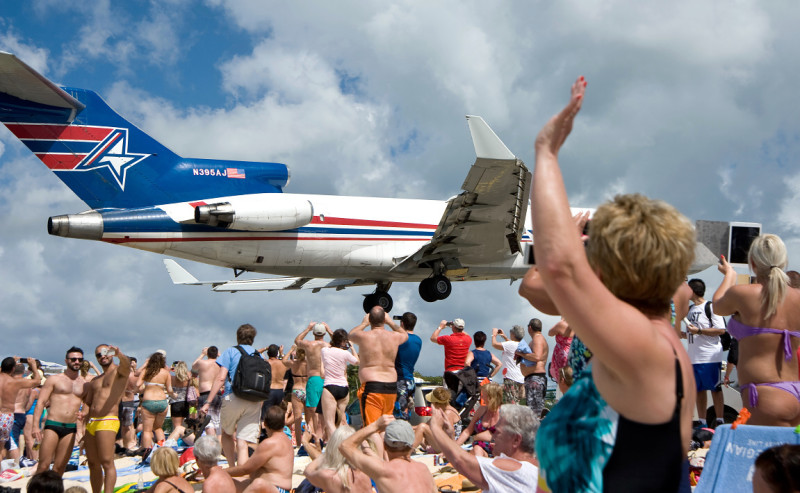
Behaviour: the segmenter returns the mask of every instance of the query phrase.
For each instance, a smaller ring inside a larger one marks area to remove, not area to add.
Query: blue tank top
[[[490,374],[492,357],[491,353],[487,350],[471,350],[474,358],[470,365],[470,366],[476,370],[477,377],[481,378],[486,377]]]

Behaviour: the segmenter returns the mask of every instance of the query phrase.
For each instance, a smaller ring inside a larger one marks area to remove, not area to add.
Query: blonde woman
[[[172,389],[171,376],[167,369],[164,355],[160,352],[155,352],[147,359],[137,382],[137,386],[140,390],[141,396],[142,420],[143,428],[141,436],[141,448],[146,449],[151,449],[153,444],[154,433],[158,442],[164,440],[163,424],[169,403],[167,396],[176,396]]]
[[[323,454],[310,440],[311,435],[307,432],[303,437],[303,443],[313,460],[306,468],[304,473],[307,480],[313,485],[323,490],[327,493],[369,493],[373,491],[370,479],[364,472],[351,468],[339,450],[342,442],[353,435],[356,431],[350,426],[345,424],[340,426],[333,432]]]
[[[305,407],[305,390],[308,377],[306,357],[306,350],[293,346],[285,362],[289,368],[292,379],[291,400],[291,406],[294,419],[293,429],[295,442],[299,446],[302,436],[302,428],[303,414]]]
[[[172,448],[166,447],[159,447],[152,455],[150,459],[150,465],[152,472],[159,478],[156,482],[148,491],[156,493],[171,493],[175,492],[186,493],[192,493],[194,490],[190,483],[180,475],[179,458],[176,452]]]
[[[473,454],[482,457],[493,456],[493,435],[495,431],[495,426],[499,420],[499,409],[502,404],[503,398],[503,387],[496,383],[491,383],[481,387],[481,398],[486,404],[479,407],[474,414],[468,426],[461,434],[457,441],[459,445],[464,444],[469,437],[473,436],[473,446],[472,450]]]
[[[189,415],[188,390],[191,383],[191,374],[185,361],[176,361],[173,366],[173,373],[171,373],[171,386],[176,396],[170,398],[170,415],[172,420],[173,430],[183,426],[184,421]]]
[[[737,368],[744,401],[752,416],[747,424],[774,426],[797,426],[800,422],[800,382],[796,381],[798,374],[798,362],[797,351],[800,344],[800,291],[790,288],[788,275],[784,272],[788,262],[786,248],[782,240],[777,235],[765,234],[755,239],[750,247],[748,258],[749,265],[756,278],[756,284],[736,286],[737,273],[723,256],[718,267],[725,277],[713,297],[713,311],[719,315],[733,315],[728,325],[728,332],[739,341],[739,356]]]
[[[537,265],[524,279],[520,290],[537,308],[542,297],[533,295],[538,275],[548,298],[593,355],[589,366],[542,422],[536,437],[536,452],[540,465],[540,474],[552,491],[678,491],[680,487],[688,488],[688,464],[686,460],[694,403],[692,366],[670,319],[670,301],[686,275],[695,255],[696,237],[692,223],[671,205],[636,194],[620,195],[598,207],[590,223],[588,244],[584,246],[571,213],[559,162],[559,151],[566,140],[584,100],[586,82],[582,76],[572,85],[569,103],[546,123],[536,138],[531,210]]]

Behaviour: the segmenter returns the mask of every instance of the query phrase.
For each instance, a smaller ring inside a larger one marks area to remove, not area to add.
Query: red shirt
[[[472,338],[467,334],[463,332],[458,332],[450,335],[440,336],[437,337],[437,343],[444,346],[445,358],[445,371],[455,371],[463,369],[468,352],[472,342]]]

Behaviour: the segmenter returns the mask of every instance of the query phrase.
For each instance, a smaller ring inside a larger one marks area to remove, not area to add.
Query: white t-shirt
[[[518,383],[524,383],[524,378],[518,365],[514,360],[514,356],[519,344],[519,341],[515,341],[507,340],[509,341],[502,342],[503,352],[501,356],[501,362],[504,368],[503,373],[504,378],[506,378]]]
[[[477,457],[480,469],[489,487],[484,493],[498,493],[532,491],[536,490],[538,483],[538,468],[529,462],[522,461],[520,468],[514,471],[507,471],[496,467],[493,463],[497,458]],[[509,458],[502,453],[498,458]]]
[[[719,336],[696,335],[688,334],[687,338],[688,344],[688,353],[692,364],[711,363],[723,362],[723,351],[721,342]],[[691,305],[687,314],[687,318],[691,324],[702,329],[711,328],[712,325],[705,313],[705,306],[708,301],[698,305]],[[713,326],[715,329],[720,328],[725,328],[724,318],[712,312]]]
[[[326,347],[321,350],[321,357],[325,372],[324,385],[348,386],[346,375],[346,368],[348,364],[356,364],[358,361],[354,355],[349,351],[334,347]]]

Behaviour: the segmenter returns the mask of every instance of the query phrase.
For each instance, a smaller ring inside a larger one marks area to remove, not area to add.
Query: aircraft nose
[[[48,219],[47,229],[49,234],[63,237],[94,240],[101,240],[104,228],[103,219],[100,213],[94,211],[86,212],[87,213],[53,216]]]

